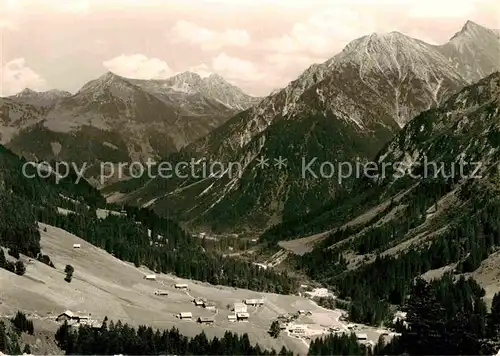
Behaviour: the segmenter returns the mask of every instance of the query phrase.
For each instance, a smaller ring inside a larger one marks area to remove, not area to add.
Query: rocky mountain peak
[[[453,36],[448,43],[438,47],[438,49],[464,78],[470,83],[474,82],[490,74],[494,71],[500,68],[499,60],[500,56],[500,38],[497,32],[482,26],[472,21],[467,21],[460,31]]]
[[[230,88],[234,90],[240,91],[242,90],[236,87],[231,84],[220,75],[213,73],[208,76],[204,77],[201,76],[197,73],[187,71],[178,74],[172,77],[165,80],[165,82],[172,86],[175,89],[176,86],[185,88],[188,87],[192,90],[196,92],[202,91],[209,87],[217,87],[226,89]]]
[[[243,110],[251,106],[259,100],[245,93],[239,88],[233,85],[220,75],[214,73],[202,78],[199,74],[191,72],[184,72],[160,82],[161,86],[166,89],[173,90],[174,92],[190,94],[198,94],[221,103],[233,109]]]
[[[22,90],[22,91],[15,95],[15,97],[30,97],[34,95],[38,94],[38,92],[29,88],[26,88]]]
[[[230,83],[224,78],[220,75],[215,73],[213,73],[203,79],[205,80],[205,81],[216,84],[225,85],[230,85]]]
[[[399,58],[409,60],[412,58],[417,61],[431,51],[431,47],[427,44],[419,40],[412,38],[401,33],[395,31],[387,33],[374,33],[357,39],[349,43],[337,57],[345,57],[354,60],[361,61],[372,58],[381,58],[396,60]]]
[[[57,97],[67,97],[72,95],[70,92],[62,90],[54,89],[52,89],[45,92],[44,93],[50,96]]]
[[[195,84],[199,84],[202,80],[201,76],[197,73],[187,71],[180,73],[170,78],[166,79],[166,81],[182,82],[186,83]]]
[[[385,85],[388,90],[393,91],[396,99],[394,110],[397,121],[401,127],[420,110],[425,109],[440,102],[443,96],[447,95],[449,88],[455,89],[466,83],[464,79],[451,63],[436,47],[393,30],[393,32],[382,34],[374,33],[357,39],[348,44],[341,53],[334,57],[332,62],[335,69],[342,72],[349,68],[357,73],[351,75],[356,75],[376,93]],[[418,104],[415,110],[400,110],[408,106],[407,102],[400,100],[407,96],[403,93],[412,88],[415,92],[411,95],[421,97],[423,102],[428,101],[426,105]]]
[[[487,36],[496,35],[494,30],[489,29],[469,20],[462,26],[461,30],[456,33],[451,38],[449,42],[458,41],[464,38],[470,39],[471,38],[476,38],[478,39],[483,36]]]
[[[116,96],[123,96],[129,94],[133,91],[137,89],[134,85],[125,78],[118,75],[114,73],[109,71],[96,79],[91,81],[86,84],[78,91],[76,95],[80,96],[85,95],[91,95],[94,99],[105,94],[109,92]]]
[[[96,83],[103,84],[109,84],[114,83],[121,82],[125,80],[125,78],[114,73],[110,71],[108,71],[103,75],[99,77],[96,79]]]

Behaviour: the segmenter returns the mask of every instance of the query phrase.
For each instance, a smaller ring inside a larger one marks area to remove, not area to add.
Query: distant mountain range
[[[121,161],[144,160],[150,157],[157,159],[177,150],[210,132],[238,112],[258,103],[260,99],[249,96],[217,75],[201,78],[198,74],[186,72],[164,80],[138,80],[125,78],[110,72],[86,84],[75,94],[54,90],[40,93],[27,89],[16,95],[1,99],[2,121],[0,129],[2,136],[1,142],[20,155],[41,160],[51,159],[93,163],[100,161]]]
[[[334,162],[371,159],[406,123],[423,111],[440,105],[463,87],[500,68],[497,58],[500,50],[500,40],[497,32],[469,21],[448,43],[440,46],[431,45],[397,32],[367,35],[348,44],[342,52],[321,64],[313,65],[285,88],[263,99],[258,105],[238,114],[204,137],[189,145],[170,160],[193,158],[225,163],[238,161],[243,167],[241,176],[176,179],[134,180],[108,188],[107,193],[118,192],[126,193],[125,200],[154,208],[157,212],[174,216],[189,223],[192,227],[221,231],[262,230],[276,223],[313,212],[341,192],[349,192],[354,182],[346,180],[341,184],[335,179],[301,178],[301,159]],[[271,159],[271,168],[262,171],[258,166],[261,155]],[[273,158],[285,158],[289,165],[279,170],[272,166]]]
[[[73,95],[70,92],[57,90],[57,89],[50,90],[43,92],[38,92],[28,88],[27,88],[15,95],[8,97],[10,99],[16,102],[32,105],[38,107],[49,107],[56,103],[59,100]]]

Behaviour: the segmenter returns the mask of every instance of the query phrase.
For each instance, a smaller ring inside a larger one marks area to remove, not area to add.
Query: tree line
[[[160,354],[181,355],[294,355],[283,347],[279,353],[274,350],[266,350],[257,345],[251,344],[247,334],[240,335],[227,331],[222,338],[215,337],[209,340],[204,332],[192,338],[185,337],[174,327],[169,330],[154,330],[150,327],[140,326],[137,329],[121,322],[108,322],[106,317],[101,327],[96,328],[86,325],[81,325],[77,328],[69,326],[66,321],[57,331],[55,337],[58,346],[69,355],[114,355],[118,354],[143,355],[156,355]]]

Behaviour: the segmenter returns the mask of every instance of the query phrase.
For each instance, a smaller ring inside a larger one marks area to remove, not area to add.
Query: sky
[[[12,95],[28,87],[34,90],[62,89],[74,93],[86,83],[109,71],[129,78],[150,79],[166,78],[184,71],[192,71],[204,76],[215,72],[253,96],[263,96],[293,80],[311,64],[323,62],[338,53],[351,40],[375,32],[398,31],[433,44],[443,44],[469,20],[491,28],[500,28],[500,6],[496,0],[233,0],[0,0],[0,96]]]

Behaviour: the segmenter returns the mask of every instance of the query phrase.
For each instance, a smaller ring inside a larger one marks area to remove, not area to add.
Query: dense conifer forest
[[[279,352],[263,349],[258,345],[251,345],[247,334],[239,335],[226,331],[223,337],[209,340],[204,331],[193,338],[184,337],[175,327],[166,331],[154,330],[150,327],[140,326],[137,329],[121,322],[108,322],[106,318],[100,328],[93,328],[89,326],[80,326],[76,328],[71,327],[66,323],[59,328],[55,336],[58,346],[69,355],[114,355],[119,354],[142,355],[156,355],[160,354],[171,355],[294,355],[283,347]]]
[[[364,355],[368,353],[376,355],[486,355],[495,354],[500,346],[500,293],[494,296],[492,308],[489,314],[483,299],[485,292],[474,280],[462,278],[456,280],[449,274],[438,280],[427,282],[419,278],[415,280],[403,305],[403,310],[407,312],[406,325],[402,327],[400,336],[395,336],[387,344],[382,336],[373,350],[366,349],[363,345],[358,344],[355,335],[330,335],[313,341],[309,351],[309,355]]]
[[[34,334],[34,328],[32,320],[29,320],[24,313],[18,311],[14,317],[7,323],[0,319],[0,352],[4,353],[8,355],[30,354],[31,352],[29,344],[25,344],[23,348],[21,348],[21,344],[20,337],[22,333]]]
[[[18,157],[4,147],[0,145],[0,205],[0,245],[8,250],[9,255],[18,260],[20,253],[32,258],[35,258],[51,266],[50,257],[42,254],[40,247],[40,234],[38,230],[37,221],[40,211],[58,206],[62,207],[73,204],[71,201],[81,201],[91,206],[105,205],[104,197],[86,181],[82,180],[76,183],[76,176],[73,171],[68,177],[56,181],[56,176],[53,174],[46,178],[42,178],[35,174],[35,167],[28,166],[23,174],[23,168],[24,160]],[[20,261],[15,264],[7,260],[4,253],[0,250],[0,267],[21,275],[25,273]],[[24,174],[32,176],[34,178],[26,178]]]
[[[456,264],[455,273],[471,272],[478,268],[480,263],[500,247],[500,199],[491,196],[477,184],[464,184],[457,194],[460,199],[467,202],[460,209],[454,211],[455,217],[449,219],[447,228],[439,235],[426,242],[395,255],[380,256],[380,252],[401,242],[409,230],[420,224],[425,217],[427,211],[435,206],[437,198],[452,189],[452,182],[440,181],[424,182],[400,203],[408,205],[402,217],[374,228],[370,228],[356,238],[336,248],[329,247],[352,236],[379,219],[383,212],[364,225],[337,230],[324,240],[311,252],[299,258],[296,264],[310,277],[335,290],[340,299],[350,300],[349,310],[351,320],[374,325],[378,325],[391,318],[391,305],[401,305],[407,296],[414,278],[430,270]],[[353,270],[348,269],[344,254],[347,249],[360,253],[370,253],[375,256],[374,260]]]
[[[7,327],[4,321],[0,320],[0,352],[10,355],[17,355],[22,354],[21,349],[19,342],[19,337],[17,333],[13,330]]]

